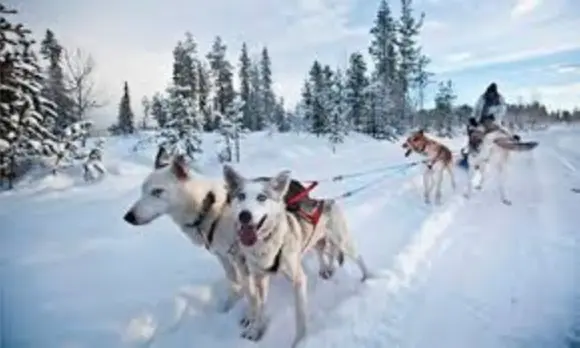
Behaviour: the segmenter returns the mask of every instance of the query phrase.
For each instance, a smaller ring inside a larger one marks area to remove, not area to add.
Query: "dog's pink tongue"
[[[251,246],[255,244],[257,240],[257,235],[254,227],[252,226],[241,226],[241,227],[238,232],[239,237],[242,244],[246,246]]]

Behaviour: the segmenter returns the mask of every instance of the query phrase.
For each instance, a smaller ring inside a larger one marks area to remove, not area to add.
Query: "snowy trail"
[[[468,201],[462,197],[466,174],[456,170],[457,191],[452,193],[445,178],[442,206],[426,206],[422,201],[421,167],[413,167],[406,173],[393,172],[384,182],[342,201],[356,245],[378,277],[361,285],[357,268],[349,262],[328,282],[317,277],[315,257],[307,256],[310,331],[302,347],[385,347],[571,347],[580,344],[580,274],[576,271],[580,256],[580,240],[576,231],[580,195],[569,192],[573,185],[579,186],[580,152],[575,146],[579,130],[538,133],[539,146],[533,153],[513,155],[508,172],[508,194],[515,204],[509,207],[499,204],[494,178]],[[115,155],[110,164],[118,173],[95,185],[81,185],[66,178],[53,178],[24,189],[0,195],[0,225],[10,227],[0,230],[1,319],[3,339],[11,347],[265,347],[286,347],[294,334],[293,294],[285,279],[274,277],[267,307],[272,322],[263,340],[257,344],[240,339],[237,323],[245,304],[240,304],[227,314],[215,313],[214,302],[219,294],[222,271],[213,256],[195,247],[165,218],[139,231],[125,224],[120,217],[136,197],[142,179],[150,171],[151,151],[132,155],[124,143],[112,143]],[[237,167],[249,176],[270,174],[289,167],[298,179],[317,179],[415,160],[403,157],[400,145],[353,139],[333,155],[319,138],[291,135],[274,137],[272,146],[263,146],[264,136],[252,134],[245,145],[246,155],[254,159]],[[380,173],[344,181],[321,183],[312,196],[334,196],[380,177]],[[211,157],[202,160],[205,175],[220,175],[220,167]],[[460,140],[447,142],[455,150]]]
[[[562,172],[561,158],[553,157],[549,148],[539,148],[531,160],[522,156],[513,158],[510,185],[515,204],[509,207],[499,204],[490,204],[490,200],[498,200],[491,180],[482,192],[465,202],[452,223],[447,225],[427,226],[427,230],[447,229],[445,238],[440,242],[439,251],[431,254],[430,268],[423,268],[407,291],[389,292],[389,281],[374,283],[365,296],[353,300],[350,306],[338,309],[339,315],[332,315],[333,324],[326,334],[309,340],[308,346],[320,345],[337,347],[349,344],[361,346],[435,347],[571,347],[579,344],[577,310],[580,300],[577,289],[580,284],[580,276],[577,271],[580,243],[573,221],[579,205],[578,197],[566,193],[565,184],[560,179]],[[445,213],[452,215],[452,208]]]

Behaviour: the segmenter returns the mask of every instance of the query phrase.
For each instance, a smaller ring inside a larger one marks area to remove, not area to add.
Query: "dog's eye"
[[[262,202],[266,201],[267,197],[265,194],[261,193],[259,194],[258,194],[256,198],[258,202]]]
[[[151,195],[155,197],[160,197],[162,194],[164,190],[160,188],[156,188],[151,191]]]
[[[240,202],[241,201],[245,200],[246,196],[245,193],[241,192],[237,194],[237,198]]]

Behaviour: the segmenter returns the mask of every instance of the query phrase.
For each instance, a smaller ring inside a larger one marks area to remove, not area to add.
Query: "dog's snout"
[[[136,216],[132,210],[130,210],[124,215],[123,219],[127,222],[133,225],[136,225],[137,221]]]
[[[252,220],[252,216],[250,212],[246,210],[245,210],[241,212],[240,212],[238,217],[239,221],[243,224],[247,224],[251,222]]]

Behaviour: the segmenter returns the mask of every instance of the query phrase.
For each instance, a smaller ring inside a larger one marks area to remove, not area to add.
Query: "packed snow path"
[[[580,186],[580,150],[576,147],[579,130],[553,130],[532,135],[541,144],[532,154],[516,154],[509,163],[507,187],[513,206],[500,205],[494,178],[468,201],[461,196],[465,183],[465,174],[457,169],[458,191],[451,193],[448,181],[444,181],[443,205],[430,207],[422,203],[420,168],[394,174],[379,185],[343,201],[356,244],[378,277],[361,285],[358,270],[349,263],[328,282],[317,277],[315,258],[307,257],[309,280],[309,334],[302,347],[577,347],[580,343],[580,272],[580,240],[578,233],[580,195],[570,190]],[[215,293],[219,293],[222,272],[214,257],[193,245],[165,218],[140,229],[123,223],[122,214],[137,196],[140,183],[149,171],[154,152],[132,154],[128,149],[135,141],[110,140],[107,163],[113,174],[98,184],[84,185],[68,177],[48,178],[18,190],[0,194],[0,347],[288,347],[294,334],[294,314],[291,287],[282,279],[274,279],[267,307],[272,322],[262,341],[257,344],[240,339],[237,321],[244,307],[242,303],[226,315],[214,312]],[[257,133],[244,142],[244,162],[236,167],[249,175],[271,174],[283,168],[291,168],[298,179],[324,178],[388,164],[406,163],[399,144],[385,144],[354,136],[332,156],[323,139],[287,134],[268,139]],[[336,195],[382,175],[377,174],[364,178],[320,185],[314,196]],[[208,175],[220,175],[220,167],[213,159],[213,149],[207,148],[208,157],[200,165]],[[445,141],[456,150],[461,141]]]

